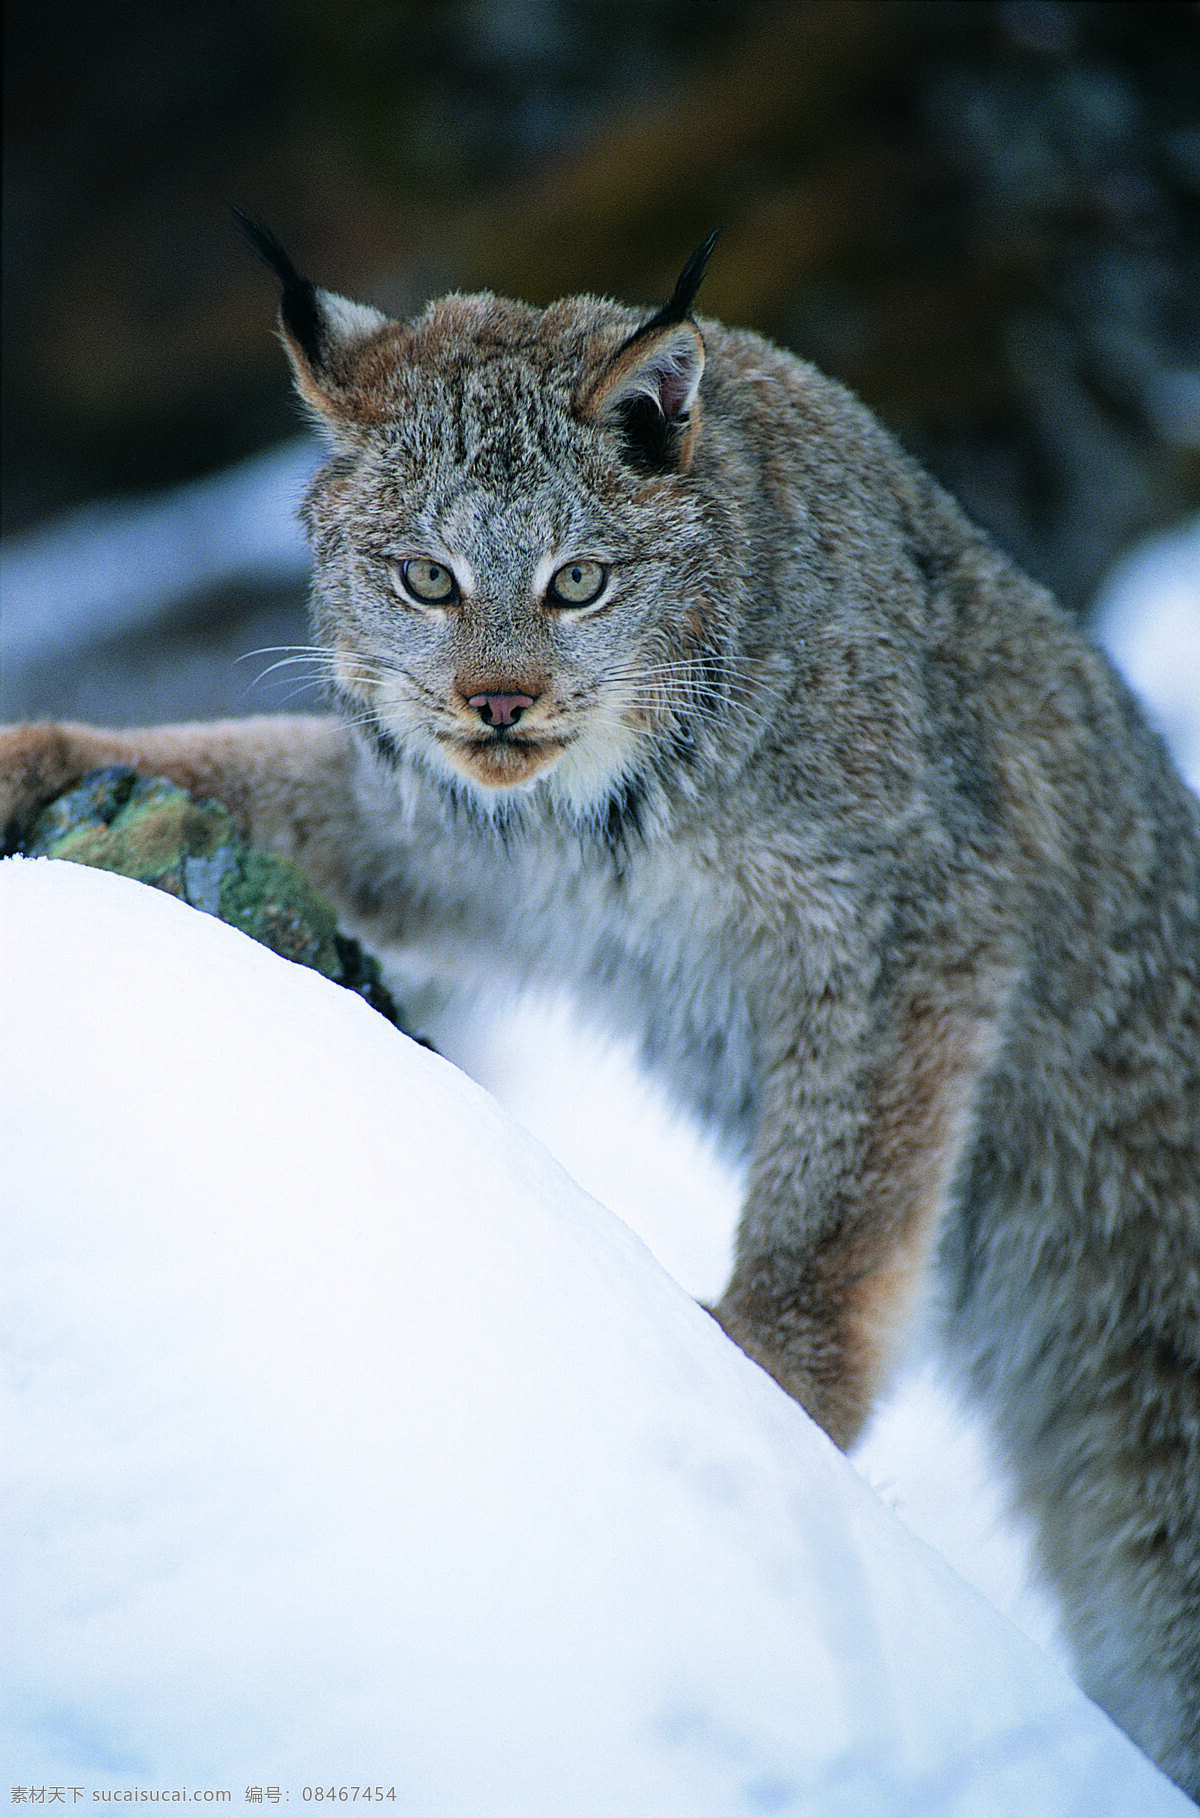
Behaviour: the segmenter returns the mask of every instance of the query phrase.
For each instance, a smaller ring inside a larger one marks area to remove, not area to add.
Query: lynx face
[[[635,766],[656,702],[643,680],[652,669],[664,603],[672,599],[672,550],[664,547],[661,511],[619,495],[633,491],[598,447],[596,431],[558,426],[558,451],[548,450],[517,406],[488,432],[461,396],[419,399],[412,434],[399,422],[318,481],[307,511],[317,557],[320,625],[330,644],[343,705],[386,754],[390,749],[484,793],[531,786],[545,776],[579,810],[608,795]],[[465,442],[473,451],[465,462],[446,455]]]
[[[387,763],[408,762],[495,810],[515,793],[541,787],[576,818],[601,816],[696,708],[690,663],[702,656],[711,690],[712,649],[726,614],[714,524],[720,513],[690,471],[696,428],[691,418],[704,363],[703,339],[691,319],[654,319],[639,329],[630,311],[582,297],[539,311],[486,296],[443,298],[409,326],[317,290],[288,309],[286,285],[282,320],[300,391],[335,444],[333,457],[314,483],[303,510],[315,557],[315,611],[342,711]]]

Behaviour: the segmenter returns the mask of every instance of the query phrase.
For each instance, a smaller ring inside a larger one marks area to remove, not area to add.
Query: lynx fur
[[[332,444],[302,510],[314,557],[313,619],[338,713],[112,733],[70,725],[11,728],[3,744],[4,813],[15,818],[98,763],[126,761],[226,802],[246,837],[292,854],[373,946],[413,953],[450,977],[565,982],[640,1044],[648,1065],[746,1157],[748,1181],[734,1270],[715,1317],[845,1447],[860,1433],[918,1303],[931,1304],[948,1367],[986,1415],[1063,1606],[1082,1684],[1181,1785],[1200,1796],[1200,812],[1122,683],[1043,591],[1011,566],[848,392],[761,337],[691,316],[707,244],[653,317],[585,295],[540,310],[485,294],[442,298],[412,322],[394,321],[304,281],[271,236],[248,228],[282,282],[281,326],[300,392]]]

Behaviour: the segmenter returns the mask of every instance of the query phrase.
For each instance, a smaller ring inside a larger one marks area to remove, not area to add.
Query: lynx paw
[[[67,729],[52,723],[21,724],[0,728],[0,831],[9,850],[17,831],[36,809],[79,778],[87,767],[73,750],[73,741]]]

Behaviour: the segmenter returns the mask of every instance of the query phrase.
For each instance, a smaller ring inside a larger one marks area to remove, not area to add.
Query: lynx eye
[[[388,567],[397,590],[421,604],[439,606],[451,604],[458,599],[458,588],[453,573],[446,565],[428,557],[417,557],[404,560],[389,560]]]
[[[593,603],[603,592],[609,577],[609,568],[595,559],[582,558],[564,565],[552,576],[547,595],[550,602],[562,606],[577,607]]]

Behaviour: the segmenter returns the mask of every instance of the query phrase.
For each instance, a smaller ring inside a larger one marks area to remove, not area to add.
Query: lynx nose
[[[516,724],[524,712],[534,704],[534,697],[524,693],[505,693],[481,692],[468,697],[468,705],[478,712],[485,725],[497,727],[505,727]]]

